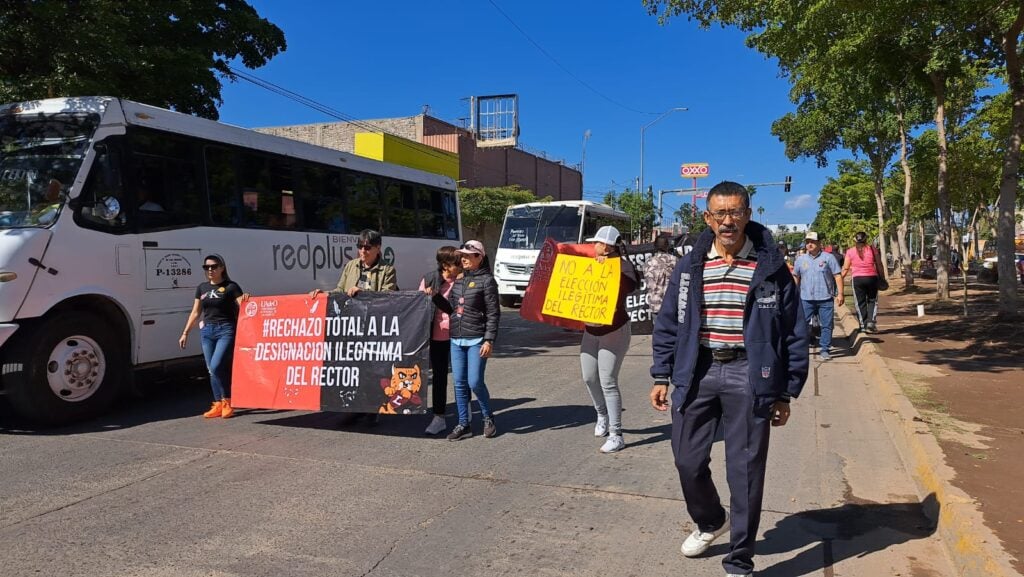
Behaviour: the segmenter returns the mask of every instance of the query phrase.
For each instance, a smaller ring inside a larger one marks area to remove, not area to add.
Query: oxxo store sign
[[[682,178],[707,178],[710,174],[709,163],[685,163],[681,165],[680,174]]]

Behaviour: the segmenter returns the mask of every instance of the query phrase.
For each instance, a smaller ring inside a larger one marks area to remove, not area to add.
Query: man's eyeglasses
[[[202,267],[202,268],[207,271],[211,271],[220,268],[221,264],[214,264],[210,265],[205,263]]]
[[[732,217],[733,220],[737,220],[745,218],[749,209],[744,208],[742,209],[725,210],[715,211],[708,211],[707,213],[717,222],[721,223],[728,217]]]
[[[357,244],[356,247],[360,250],[369,250],[375,247],[375,245],[369,244]]]

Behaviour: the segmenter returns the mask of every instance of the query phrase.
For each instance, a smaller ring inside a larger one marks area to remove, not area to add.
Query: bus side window
[[[429,238],[445,238],[444,191],[420,185],[416,187],[417,203],[417,211],[421,236]]]
[[[299,181],[296,200],[304,229],[336,233],[347,233],[347,229],[344,216],[344,201],[341,176],[340,172],[313,166],[302,166],[299,171]]]
[[[383,231],[381,215],[383,214],[379,189],[379,181],[377,177],[356,173],[347,173],[345,177],[345,194],[348,211],[348,230],[352,235],[364,229],[371,229]]]
[[[131,157],[134,195],[128,195],[134,210],[134,217],[140,229],[146,230],[202,224],[205,220],[206,204],[198,183],[193,141],[172,135],[136,130],[131,134],[132,152]]]
[[[295,229],[297,226],[294,202],[294,180],[291,163],[284,159],[269,157],[257,153],[243,152],[240,156],[239,180],[242,190],[243,226],[279,229]]]
[[[600,227],[600,222],[595,218],[593,214],[588,211],[584,215],[584,222],[582,234],[582,239],[592,238]]]
[[[230,149],[219,147],[210,146],[205,149],[205,159],[210,210],[213,225],[230,226],[236,226],[241,224],[241,203],[238,192],[236,168],[236,154]]]
[[[416,198],[414,185],[408,183],[386,182],[385,189],[385,197],[386,223],[384,229],[386,235],[396,236],[414,237],[419,235],[416,214]]]

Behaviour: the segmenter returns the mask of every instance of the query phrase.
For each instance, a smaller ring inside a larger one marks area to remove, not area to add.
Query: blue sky
[[[810,223],[816,213],[818,192],[835,170],[834,163],[820,170],[812,160],[788,161],[781,143],[769,132],[772,121],[794,109],[788,98],[788,81],[779,77],[777,65],[744,45],[744,34],[732,29],[702,30],[682,17],[661,26],[638,2],[492,0],[571,76],[535,47],[487,0],[361,2],[250,0],[259,12],[284,30],[289,48],[253,74],[356,118],[373,118],[415,115],[429,104],[430,114],[457,124],[468,115],[468,96],[517,93],[520,99],[520,141],[572,166],[580,162],[585,130],[592,131],[585,150],[584,199],[600,200],[607,191],[633,187],[640,170],[640,129],[666,110],[681,106],[690,110],[668,115],[645,130],[644,182],[658,190],[693,186],[678,175],[681,162],[710,162],[711,177],[698,181],[700,187],[727,179],[744,183],[777,182],[790,174],[794,182],[792,193],[777,187],[760,188],[753,205],[765,207],[765,223]],[[241,80],[224,86],[221,121],[248,127],[332,121],[330,117]],[[665,216],[690,197],[665,195]]]

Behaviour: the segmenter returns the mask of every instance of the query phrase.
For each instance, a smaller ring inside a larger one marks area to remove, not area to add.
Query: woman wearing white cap
[[[626,297],[637,287],[637,271],[628,258],[622,258],[626,253],[619,231],[614,226],[604,226],[592,237],[585,240],[595,243],[595,257],[600,263],[609,258],[621,258],[621,275],[614,317],[611,325],[586,324],[581,344],[581,361],[582,375],[597,412],[597,423],[593,434],[598,437],[609,436],[599,450],[603,453],[617,452],[625,447],[621,425],[621,396],[618,384],[618,374],[631,340],[629,317],[626,311]]]
[[[485,438],[495,437],[497,432],[489,402],[490,398],[484,378],[486,362],[490,356],[500,320],[500,309],[497,285],[490,271],[483,244],[476,240],[469,240],[457,252],[461,258],[463,272],[457,278],[452,286],[448,299],[452,308],[449,320],[451,348],[451,361],[459,423],[446,438],[450,441],[456,441],[473,436],[470,427],[471,393],[476,396],[484,420],[483,431]]]

